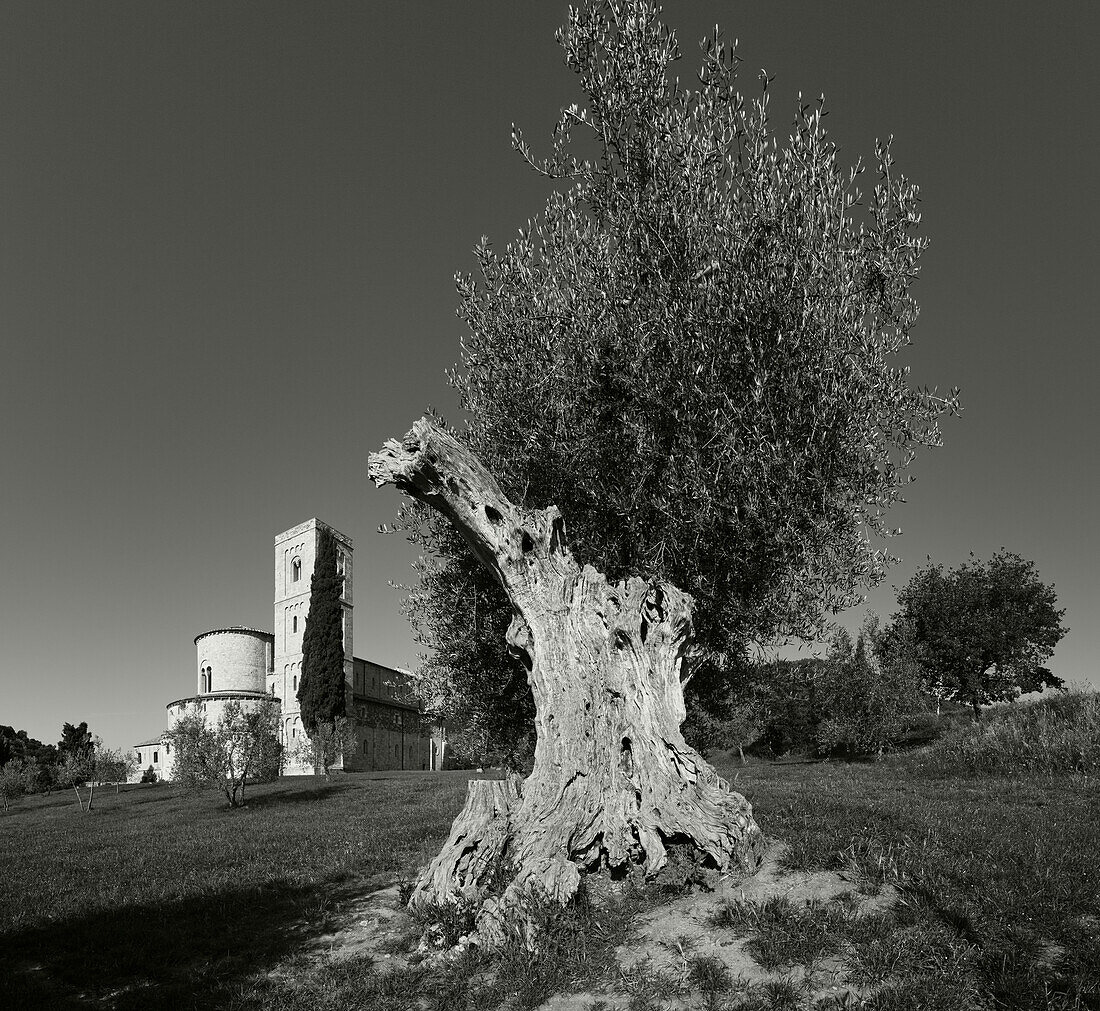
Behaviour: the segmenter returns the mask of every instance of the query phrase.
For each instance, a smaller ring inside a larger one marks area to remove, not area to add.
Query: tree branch
[[[524,510],[509,500],[493,476],[470,450],[424,416],[416,422],[401,442],[389,440],[380,452],[370,454],[367,473],[377,486],[392,484],[406,494],[435,508],[453,522],[480,561],[487,565],[513,594],[517,605],[527,596],[536,547],[543,547],[558,569],[576,568],[564,539],[564,523],[556,507],[540,510]]]

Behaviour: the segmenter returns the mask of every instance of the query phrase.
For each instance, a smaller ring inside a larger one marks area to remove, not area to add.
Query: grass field
[[[120,991],[116,1006],[188,1007],[213,1002],[234,982],[276,965],[296,950],[300,937],[323,929],[347,889],[374,886],[423,861],[439,845],[464,796],[466,775],[390,773],[326,781],[298,777],[255,788],[245,809],[232,812],[213,794],[179,796],[172,786],[134,786],[101,792],[91,813],[81,815],[72,792],[29,798],[0,818],[0,933],[7,984],[16,990],[7,1002],[0,990],[0,1007],[78,1004]],[[11,965],[42,967],[10,977]]]
[[[796,1009],[804,1006],[794,987],[746,993],[700,958],[677,980],[615,979],[610,948],[623,938],[629,910],[597,911],[582,903],[555,918],[544,952],[508,951],[495,965],[473,953],[445,971],[420,967],[389,975],[367,962],[334,962],[301,956],[302,942],[337,923],[351,896],[412,873],[441,843],[464,796],[466,774],[390,773],[317,780],[291,779],[256,788],[246,810],[229,811],[212,795],[180,796],[168,785],[103,792],[90,814],[80,814],[72,794],[27,798],[0,818],[0,1007],[317,1008],[462,1008],[535,1007],[555,990],[602,981],[626,989],[633,1011],[657,1009],[666,993],[711,1009]],[[753,764],[722,769],[749,798],[766,833],[789,842],[786,862],[795,869],[846,869],[866,892],[890,883],[902,896],[893,910],[872,922],[847,916],[841,906],[800,914],[789,909],[732,910],[718,929],[752,934],[755,949],[781,968],[843,950],[877,990],[869,1008],[894,1009],[1100,1008],[1100,781],[1085,775],[949,776],[927,754],[872,763]],[[660,899],[651,894],[630,899],[637,904]]]

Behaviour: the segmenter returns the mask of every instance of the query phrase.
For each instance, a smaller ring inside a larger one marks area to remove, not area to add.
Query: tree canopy
[[[343,617],[341,601],[343,577],[337,570],[337,546],[332,532],[324,527],[319,527],[317,553],[311,581],[310,601],[303,638],[302,674],[297,694],[304,728],[312,737],[322,723],[332,729],[338,718],[345,716],[346,708],[343,632]]]
[[[94,738],[89,729],[86,721],[82,721],[78,726],[67,722],[63,723],[62,736],[57,746],[58,757],[72,756],[73,760],[82,761],[90,758],[95,748]]]
[[[14,727],[0,724],[0,767],[10,760],[17,760],[24,761],[31,758],[38,758],[40,754],[54,751],[53,746],[43,745],[40,741],[29,737],[25,730],[16,731]]]
[[[916,573],[898,593],[899,610],[892,616],[886,645],[897,654],[911,654],[927,672],[930,689],[940,697],[970,705],[977,717],[981,705],[1015,699],[1021,694],[1064,684],[1044,665],[1068,629],[1061,624],[1066,610],[1057,608],[1054,586],[1042,583],[1034,563],[1002,548],[986,563],[975,557],[948,571],[940,564],[931,562]]]
[[[667,579],[696,598],[696,638],[718,667],[750,641],[820,634],[828,615],[851,605],[887,571],[888,508],[900,498],[917,447],[939,444],[938,418],[957,401],[914,388],[895,356],[908,344],[918,308],[910,290],[923,249],[917,188],[896,170],[888,141],[876,146],[877,180],[865,196],[858,187],[863,165],[843,166],[826,131],[822,102],[800,104],[785,141],[771,126],[767,77],[753,99],[737,91],[737,56],[718,34],[702,42],[702,67],[691,87],[672,74],[681,49],[655,8],[639,0],[613,0],[574,7],[558,37],[585,100],[562,110],[547,158],[538,158],[517,130],[512,144],[532,168],[560,184],[541,212],[501,252],[484,239],[477,248],[478,276],[458,276],[459,313],[466,325],[460,364],[450,376],[468,420],[461,435],[514,500],[532,508],[557,504],[577,556],[617,580],[632,575]],[[414,506],[398,521],[429,553],[407,608],[432,655],[421,669],[422,695],[436,709],[460,711],[472,680],[505,689],[523,675],[490,653],[508,622],[503,596],[445,524]]]

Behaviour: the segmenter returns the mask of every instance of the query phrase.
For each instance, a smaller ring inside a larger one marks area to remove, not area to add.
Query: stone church
[[[311,582],[321,528],[330,531],[337,543],[337,569],[343,576],[342,608],[347,717],[354,728],[354,744],[333,767],[350,771],[395,770],[435,770],[442,767],[443,733],[426,719],[411,696],[407,673],[353,655],[353,546],[350,538],[314,518],[277,535],[274,542],[274,632],[233,625],[211,629],[196,636],[196,694],[170,701],[166,707],[170,723],[190,711],[202,711],[210,722],[216,722],[225,704],[234,699],[245,705],[271,697],[280,703],[280,737],[287,760],[284,774],[311,774],[313,770],[299,762],[295,753],[304,736],[297,694],[302,664],[302,644],[309,607]],[[169,743],[163,735],[134,745],[139,765],[137,777],[151,767],[158,778],[170,778],[172,763]]]

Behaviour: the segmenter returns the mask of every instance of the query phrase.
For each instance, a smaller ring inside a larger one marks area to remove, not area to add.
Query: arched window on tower
[[[292,619],[292,632],[296,633],[298,630],[298,617],[295,615]]]
[[[213,692],[212,671],[212,667],[207,665],[206,672],[206,681],[207,685],[206,692]]]
[[[297,691],[298,683],[298,679],[297,675],[293,675],[293,688],[296,692]]]
[[[301,576],[301,559],[296,557],[292,561],[291,565],[292,569],[292,581],[296,582],[300,580]]]

